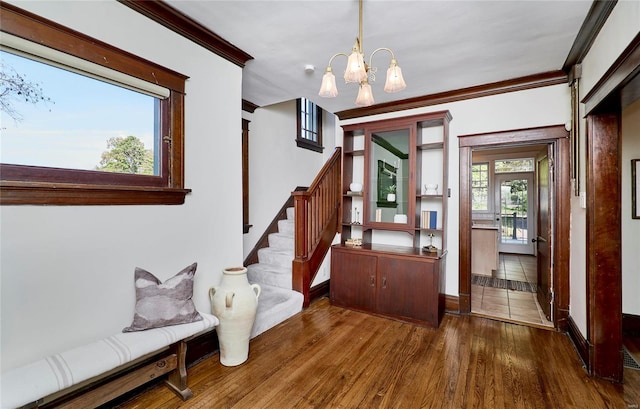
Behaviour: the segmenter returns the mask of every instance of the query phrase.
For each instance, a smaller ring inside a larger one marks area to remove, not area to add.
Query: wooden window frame
[[[184,92],[185,82],[188,77],[29,12],[4,2],[0,2],[0,23],[1,31],[112,69],[169,89],[171,95],[160,103],[162,144],[161,153],[161,171],[159,176],[121,174],[95,171],[63,169],[35,166],[0,164],[0,205],[111,205],[184,204],[185,196],[192,190],[184,188]]]
[[[315,125],[317,130],[316,134],[317,136],[317,141],[313,141],[304,137],[305,131],[315,131],[306,129],[301,118],[302,106],[302,98],[298,98],[296,101],[297,134],[296,142],[298,147],[322,153],[324,149],[322,138],[322,109],[314,103],[310,101],[316,109]]]
[[[480,165],[486,165],[486,186],[483,187],[487,189],[487,194],[486,209],[478,210],[471,210],[475,213],[491,213],[491,202],[490,197],[492,184],[491,181],[491,170],[490,161],[483,161],[481,162],[472,162],[472,169],[471,171],[473,175],[473,166]],[[471,198],[473,198],[473,193],[474,189],[482,188],[478,186],[473,186],[473,180],[471,183]]]

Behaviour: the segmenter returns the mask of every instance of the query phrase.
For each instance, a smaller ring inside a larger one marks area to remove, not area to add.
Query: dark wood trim
[[[460,147],[485,147],[495,145],[516,144],[531,144],[542,143],[567,137],[568,135],[564,126],[555,125],[551,126],[546,126],[531,128],[494,132],[488,133],[460,135],[458,138]]]
[[[242,102],[242,110],[250,113],[254,113],[257,108],[259,108],[259,106],[247,100],[243,99]]]
[[[608,1],[594,0],[590,9],[576,37],[563,66],[563,71],[569,74],[573,66],[582,62],[590,49],[598,34],[616,5],[617,0],[606,0]]]
[[[250,207],[249,196],[250,193],[249,188],[249,125],[250,121],[243,118],[242,121],[242,171],[243,217],[243,234],[247,234],[252,226],[249,223],[249,211]]]
[[[620,111],[616,113],[587,116],[587,177],[585,182],[587,190],[586,225],[587,310],[587,338],[591,346],[589,358],[589,373],[599,377],[621,383],[623,375],[622,334],[622,282],[621,249],[621,181],[620,124]]]
[[[554,244],[554,272],[553,281],[555,300],[555,313],[554,322],[555,328],[561,331],[567,331],[569,314],[570,296],[570,254],[571,198],[572,187],[570,179],[571,171],[570,155],[571,149],[571,139],[566,137],[559,136],[555,144],[554,161],[554,196],[555,206],[554,211],[556,238]],[[559,133],[563,132],[558,129]]]
[[[620,93],[625,86],[633,81],[640,72],[640,34],[639,32],[607,71],[581,101],[585,104],[585,114],[601,112],[613,112],[621,109],[621,104]]]
[[[473,149],[504,146],[515,144],[521,145],[530,144],[550,143],[554,145],[555,178],[554,191],[555,196],[554,213],[554,230],[553,244],[555,248],[553,259],[555,271],[553,284],[556,297],[554,304],[555,308],[554,325],[557,329],[565,328],[568,315],[570,290],[569,285],[570,203],[571,197],[570,181],[569,142],[568,133],[562,125],[480,134],[462,135],[458,137],[460,149],[460,193],[459,226],[459,291],[460,313],[467,313],[471,312],[471,225],[472,221],[470,181]]]
[[[640,337],[640,315],[628,314],[622,313],[622,322],[623,334],[630,336],[636,337]]]
[[[585,338],[581,333],[571,316],[569,316],[567,320],[567,327],[566,331],[568,335],[572,341],[576,350],[582,361],[585,366],[588,364],[589,350],[588,342]]]
[[[471,273],[472,267],[471,248],[472,226],[471,187],[471,166],[473,162],[472,157],[472,150],[470,146],[464,146],[460,145],[459,152],[459,181],[460,185],[459,220],[459,312],[468,315],[471,311]]]
[[[452,295],[446,294],[445,297],[445,312],[448,313],[454,313],[456,314],[460,312],[460,310],[459,297]]]
[[[309,294],[310,304],[316,300],[329,296],[330,292],[330,280],[327,280],[313,287],[309,290]]]
[[[253,59],[253,57],[199,23],[162,1],[124,0],[117,0],[122,4],[136,11],[167,28],[233,63],[243,68],[247,61]]]
[[[131,205],[151,205],[158,204],[177,205],[184,204],[185,197],[192,189],[107,185],[80,185],[57,183],[37,183],[1,181],[0,186],[0,205]]]
[[[91,62],[179,92],[184,94],[184,87],[186,76],[101,41],[5,2],[0,1],[0,26],[2,31],[33,42],[83,59]]]
[[[566,73],[559,70],[522,77],[449,91],[385,103],[373,105],[369,107],[357,108],[341,111],[335,113],[340,120],[350,119],[378,114],[394,112],[417,108],[494,95],[566,83],[568,78]]]

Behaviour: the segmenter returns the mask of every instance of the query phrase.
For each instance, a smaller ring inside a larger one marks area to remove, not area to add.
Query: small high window
[[[483,163],[474,163],[472,166],[472,181],[471,185],[472,199],[472,211],[487,211],[489,208],[489,199],[488,195],[489,191],[489,165],[488,161]]]
[[[296,141],[298,147],[308,149],[319,152],[323,152],[322,139],[322,109],[320,108],[314,103],[304,98],[297,99],[297,137]]]

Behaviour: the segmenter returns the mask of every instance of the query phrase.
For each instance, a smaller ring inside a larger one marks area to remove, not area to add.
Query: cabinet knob
[[[386,277],[383,277],[382,282],[382,287],[385,288],[386,288]]]
[[[375,286],[375,278],[374,276],[370,276],[370,286]]]

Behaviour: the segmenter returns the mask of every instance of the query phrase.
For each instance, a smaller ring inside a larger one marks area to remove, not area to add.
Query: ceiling
[[[561,69],[592,3],[588,0],[562,1],[519,0],[503,1],[447,1],[365,0],[363,6],[363,48],[367,61],[373,50],[383,47],[392,49],[403,72],[407,89],[390,95],[382,90],[390,57],[385,51],[376,53],[372,63],[380,72],[372,86],[376,103],[389,102],[537,74]],[[357,84],[344,84],[342,77],[346,64],[346,57],[337,57],[332,64],[338,85],[339,96],[331,99],[318,97],[318,92],[324,70],[331,56],[339,52],[349,53],[358,34],[358,0],[261,0],[257,1],[187,0],[165,0],[168,4],[209,29],[253,57],[244,67],[242,97],[259,107],[303,97],[310,99],[326,110],[334,112],[355,108]],[[305,65],[314,65],[315,71],[310,73],[305,71]]]

